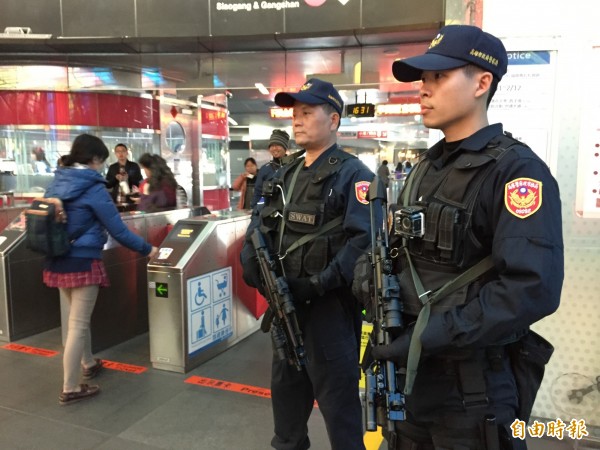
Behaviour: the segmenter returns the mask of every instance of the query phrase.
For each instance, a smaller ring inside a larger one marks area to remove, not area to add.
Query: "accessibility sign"
[[[232,318],[232,271],[231,266],[202,275],[187,279],[188,329],[188,351],[190,355],[200,350],[225,340],[233,335]]]

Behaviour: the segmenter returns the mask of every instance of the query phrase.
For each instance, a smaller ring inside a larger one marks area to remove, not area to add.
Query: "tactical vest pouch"
[[[517,341],[506,346],[517,387],[519,399],[518,404],[517,417],[527,423],[530,417],[536,396],[542,381],[544,374],[546,365],[549,361],[555,348],[545,339],[536,333],[530,330],[527,334]]]
[[[492,162],[496,159],[493,155],[489,155],[485,153],[479,153],[467,152],[460,155],[453,164],[451,170],[446,177],[435,196],[445,202],[464,208],[469,201],[469,197],[472,193],[467,188],[478,175],[482,176],[481,168],[486,165]]]
[[[261,223],[261,228],[264,234],[265,233],[278,229],[280,221],[280,213],[276,207],[268,206],[264,206],[259,212],[260,219]]]

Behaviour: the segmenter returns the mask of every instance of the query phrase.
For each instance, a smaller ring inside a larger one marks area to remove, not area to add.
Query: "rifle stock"
[[[297,319],[292,296],[285,277],[277,275],[277,264],[270,254],[263,235],[260,230],[254,229],[251,238],[257,257],[262,277],[265,294],[272,315],[271,336],[275,350],[280,360],[286,360],[300,371],[305,363],[305,351],[301,331]]]
[[[393,339],[392,332],[396,333],[402,330],[402,307],[400,299],[400,288],[397,276],[392,273],[393,267],[389,252],[389,240],[387,228],[387,199],[386,190],[377,176],[369,187],[368,198],[370,205],[371,233],[371,251],[370,258],[373,269],[374,289],[371,296],[371,309],[373,313],[373,330],[370,336],[370,346],[390,344]],[[395,440],[395,421],[405,420],[404,397],[397,384],[396,377],[398,370],[394,362],[385,360],[373,360],[369,352],[365,351],[362,367],[365,374],[365,400],[364,404],[365,422],[367,431],[376,431],[378,422],[384,422],[388,432],[388,445],[394,445],[389,442]],[[380,225],[376,224],[375,204],[378,199],[382,203],[383,219]],[[364,358],[371,358],[370,362]]]

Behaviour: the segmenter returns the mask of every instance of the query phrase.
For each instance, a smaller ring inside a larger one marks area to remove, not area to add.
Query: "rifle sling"
[[[421,341],[421,336],[428,322],[431,311],[431,305],[460,288],[470,283],[494,267],[492,256],[490,255],[484,258],[464,272],[446,283],[430,296],[431,292],[426,292],[415,268],[407,248],[404,248],[409,264],[416,291],[423,306],[419,314],[415,323],[410,343],[407,364],[406,380],[404,389],[404,393],[408,395],[412,392],[422,348]]]
[[[284,255],[279,258],[282,259],[286,257],[290,253],[299,247],[303,245],[321,235],[329,231],[337,226],[342,224],[343,220],[343,216],[339,216],[322,226],[320,230],[317,232],[306,234],[291,244],[286,251]]]

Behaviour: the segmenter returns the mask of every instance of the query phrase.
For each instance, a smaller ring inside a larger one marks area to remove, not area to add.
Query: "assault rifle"
[[[370,258],[373,269],[374,288],[371,292],[371,302],[369,310],[372,316],[373,330],[363,358],[362,365],[365,376],[365,393],[364,412],[367,431],[376,431],[378,422],[385,423],[388,433],[388,448],[395,448],[395,431],[394,422],[405,420],[404,396],[398,387],[396,380],[397,368],[394,362],[386,360],[373,360],[370,350],[372,346],[390,344],[393,339],[392,333],[396,333],[402,330],[402,306],[400,300],[400,290],[398,278],[392,271],[392,263],[389,253],[389,239],[387,227],[387,197],[386,190],[379,177],[375,177],[368,190],[368,198],[370,205],[371,237],[371,251]],[[379,225],[376,223],[375,204],[377,200],[382,201],[383,219]]]
[[[270,324],[271,337],[277,354],[281,361],[286,359],[300,371],[305,363],[306,356],[301,332],[298,323],[292,297],[285,277],[277,275],[277,263],[271,256],[263,235],[258,228],[252,232],[251,241],[255,249],[264,285],[265,294],[269,307],[266,313],[266,317],[261,326],[264,332],[267,332]]]

